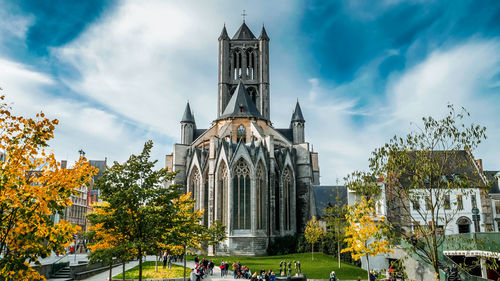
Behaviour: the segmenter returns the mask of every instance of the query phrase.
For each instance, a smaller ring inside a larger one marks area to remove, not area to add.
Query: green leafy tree
[[[102,223],[101,227],[106,229],[102,232],[112,235],[114,239],[119,239],[119,249],[126,249],[135,253],[139,261],[139,280],[142,280],[142,265],[143,257],[146,253],[155,251],[160,243],[168,243],[167,237],[168,232],[174,228],[175,215],[178,213],[175,204],[175,199],[180,195],[175,186],[164,187],[163,183],[173,179],[176,173],[169,173],[166,168],[155,170],[154,168],[156,161],[150,161],[150,154],[153,143],[149,140],[144,146],[142,153],[138,155],[132,155],[123,165],[115,162],[112,167],[106,170],[96,184],[96,188],[100,189],[102,198],[106,203],[95,207],[97,211],[106,215],[96,216],[93,220],[95,225]],[[115,248],[116,244],[110,243],[110,248]]]
[[[345,235],[346,219],[345,217],[347,209],[343,206],[335,205],[333,206],[328,206],[324,209],[325,215],[323,219],[326,221],[327,234],[332,236],[336,244],[337,255],[338,263],[338,267],[341,268],[341,249],[344,243]]]
[[[225,241],[226,239],[226,227],[219,221],[221,220],[215,220],[208,230],[208,244],[213,247],[214,251],[214,255],[216,255],[216,246],[221,242]]]
[[[314,260],[314,244],[317,243],[320,238],[323,234],[323,230],[319,224],[319,222],[317,221],[315,216],[313,216],[312,219],[307,222],[304,234],[306,241],[311,244],[312,250],[312,260]]]
[[[465,196],[471,193],[471,187],[480,187],[484,185],[484,177],[475,166],[472,152],[486,137],[485,132],[486,128],[469,122],[465,120],[469,115],[465,109],[457,110],[450,104],[447,116],[439,120],[432,117],[424,117],[422,125],[403,137],[394,136],[389,142],[374,151],[370,160],[370,170],[366,172],[357,172],[348,177],[349,182],[348,187],[362,195],[377,191],[377,181],[384,180],[386,185],[386,197],[388,204],[388,219],[392,227],[392,233],[398,234],[396,238],[405,240],[408,251],[418,256],[433,267],[437,281],[439,277],[439,260],[438,249],[446,239],[444,231],[450,223],[456,222],[454,218],[458,208],[451,208],[451,204],[458,204],[457,200],[450,199],[450,194],[461,194]]]

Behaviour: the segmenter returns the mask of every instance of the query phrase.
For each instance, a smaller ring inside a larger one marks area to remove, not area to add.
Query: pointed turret
[[[298,99],[296,105],[294,112],[293,112],[291,121],[293,122],[296,121],[301,121],[305,122],[305,120],[302,113],[300,105],[298,101]]]
[[[261,33],[258,39],[261,40],[265,40],[269,41],[270,40],[265,29],[264,24],[262,27]]]
[[[189,144],[193,141],[194,133],[196,126],[194,117],[190,108],[189,102],[188,102],[185,109],[181,122],[181,143],[184,144]]]
[[[226,40],[230,39],[227,32],[225,24],[224,25],[223,29],[218,39],[219,41],[222,40]]]
[[[190,105],[188,101],[182,118],[181,123],[184,122],[195,123],[195,121],[194,117],[190,108]]]
[[[244,21],[238,30],[233,37],[232,40],[252,40],[256,39],[256,38]]]
[[[240,79],[239,83],[227,105],[222,115],[218,119],[232,118],[239,117],[252,117],[260,119],[266,119],[259,111],[250,97],[242,81]]]
[[[305,131],[304,133],[305,120],[303,116],[299,102],[297,101],[296,106],[291,119],[290,127],[293,131],[293,142],[294,144],[303,143],[305,142]]]

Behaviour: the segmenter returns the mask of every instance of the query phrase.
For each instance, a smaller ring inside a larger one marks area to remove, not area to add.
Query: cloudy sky
[[[180,141],[180,121],[186,101],[190,101],[199,128],[206,128],[216,116],[218,36],[225,22],[231,37],[242,23],[242,9],[248,14],[246,22],[257,36],[263,23],[270,37],[271,77],[271,119],[276,127],[288,127],[296,99],[300,101],[306,121],[306,138],[320,154],[321,184],[334,184],[352,171],[366,169],[370,152],[396,134],[407,134],[422,116],[443,116],[448,103],[466,107],[473,121],[487,127],[488,139],[474,153],[477,158],[482,158],[485,169],[500,171],[500,1],[394,1],[290,1],[188,1],[146,0],[136,1],[0,0],[0,86],[17,114],[32,115],[40,111],[60,120],[52,146],[59,159],[75,160],[82,148],[88,158],[124,161],[132,153],[138,153],[147,139],[155,142],[154,157],[164,164],[164,155],[172,152],[172,144]]]

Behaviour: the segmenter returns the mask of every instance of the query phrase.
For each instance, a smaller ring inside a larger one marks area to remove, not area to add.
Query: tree
[[[324,218],[326,221],[327,233],[333,236],[337,245],[336,247],[337,249],[338,267],[341,268],[341,246],[344,242],[345,235],[346,219],[345,214],[346,216],[346,208],[338,205],[328,206],[324,209],[325,214]]]
[[[226,238],[226,227],[219,221],[221,220],[215,220],[208,230],[207,229],[208,239],[208,244],[213,247],[214,251],[214,255],[216,255],[216,247],[219,243],[224,241]]]
[[[112,235],[114,239],[119,239],[120,248],[135,252],[139,261],[139,280],[142,280],[142,260],[145,253],[158,250],[158,243],[164,243],[169,231],[174,228],[177,212],[175,201],[180,193],[176,186],[164,187],[163,183],[172,180],[176,174],[168,172],[166,168],[154,170],[155,161],[149,160],[153,142],[147,141],[141,155],[132,155],[124,164],[114,163],[112,167],[106,170],[96,184],[96,188],[100,189],[102,199],[108,203],[96,206],[96,212],[101,212],[102,216],[95,215],[94,226],[98,228],[100,222],[104,233]],[[116,244],[111,243],[109,248],[115,248]]]
[[[313,216],[311,220],[308,221],[305,230],[304,235],[308,243],[311,243],[312,249],[312,260],[314,260],[314,255],[313,257],[314,249],[314,245],[319,239],[322,235],[323,231],[318,221],[317,221],[315,216]]]
[[[384,179],[386,184],[386,196],[388,204],[388,219],[392,226],[393,232],[406,242],[406,249],[432,266],[437,280],[439,275],[439,260],[438,249],[446,239],[445,231],[449,224],[453,222],[458,208],[451,208],[451,204],[458,204],[458,200],[453,200],[449,195],[458,194],[465,196],[471,193],[473,187],[481,187],[484,183],[484,177],[474,163],[472,152],[486,137],[485,132],[486,128],[472,123],[466,125],[464,118],[469,116],[468,112],[463,108],[457,111],[452,105],[448,105],[448,114],[442,119],[437,120],[432,117],[424,117],[422,125],[403,137],[394,136],[391,140],[382,147],[375,150],[370,159],[370,168],[369,172],[354,175],[352,188],[365,191],[373,187],[377,179]]]
[[[375,210],[373,207],[373,201],[363,197],[361,201],[353,206],[348,206],[348,213],[346,214],[347,224],[345,231],[346,236],[345,241],[349,246],[341,251],[344,252],[351,252],[351,255],[354,260],[358,260],[362,257],[366,257],[367,261],[368,281],[370,268],[369,256],[375,256],[382,253],[391,252],[389,248],[389,241],[383,238],[384,231],[386,230],[384,225],[385,217],[382,216],[378,217],[375,214]]]
[[[201,244],[209,239],[205,226],[199,223],[202,221],[204,210],[195,210],[195,201],[191,196],[190,192],[180,196],[179,198],[174,200],[175,210],[175,214],[172,219],[173,226],[167,234],[166,232],[167,238],[166,239],[174,245],[178,245],[182,246],[184,257],[186,254],[187,248],[200,248]],[[186,257],[184,260],[184,281],[186,278]]]
[[[4,102],[5,96],[0,96],[0,129],[2,133],[0,139],[0,254],[0,279],[15,280],[34,280],[45,279],[39,273],[30,267],[30,263],[40,264],[39,259],[50,256],[52,251],[62,253],[72,240],[72,236],[80,229],[63,220],[55,224],[50,217],[57,213],[62,214],[63,209],[72,204],[70,196],[75,193],[75,189],[90,182],[92,176],[96,170],[89,165],[85,158],[81,157],[72,169],[61,169],[56,161],[53,152],[47,152],[48,143],[54,136],[55,127],[58,123],[58,119],[50,120],[42,113],[36,114],[36,118],[30,118],[12,115],[10,107]]]

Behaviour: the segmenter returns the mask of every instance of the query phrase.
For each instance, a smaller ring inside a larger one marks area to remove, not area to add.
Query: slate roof
[[[195,128],[194,133],[193,139],[195,140],[200,136],[206,131],[208,130],[206,129],[196,129]]]
[[[244,21],[238,30],[233,37],[232,40],[250,40],[257,39],[246,24]]]
[[[190,108],[189,102],[188,102],[185,109],[181,122],[188,122],[195,123],[195,121],[194,117]]]
[[[295,109],[292,115],[292,117],[291,121],[305,121],[305,120],[302,113],[301,108],[298,101],[297,101]]]
[[[228,118],[243,117],[253,117],[266,120],[261,114],[250,97],[241,79],[235,91],[227,105],[222,115],[217,120]]]
[[[488,180],[492,185],[490,188],[489,193],[492,194],[499,194],[500,192],[500,188],[498,184],[498,179],[494,176],[500,171],[484,171],[484,173]]]
[[[287,139],[291,142],[293,142],[293,129],[275,129],[280,133]]]
[[[325,216],[324,209],[328,206],[343,206],[347,205],[347,188],[344,186],[331,186],[317,185],[313,185],[313,192],[315,203],[316,212],[318,216]]]

